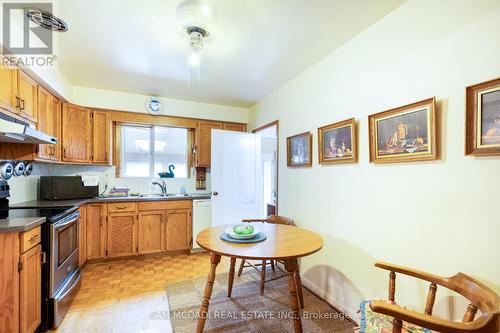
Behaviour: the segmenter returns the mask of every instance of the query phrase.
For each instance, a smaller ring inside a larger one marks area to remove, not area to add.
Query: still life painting
[[[328,125],[320,128],[318,128],[318,132],[319,164],[325,164],[348,163],[353,163],[357,161],[356,132],[356,126],[355,119],[352,118],[347,120]]]
[[[467,88],[466,136],[466,154],[479,155],[500,155],[500,79],[499,79],[472,86]]]
[[[293,136],[287,138],[287,167],[310,167],[312,164],[312,135],[310,132],[306,132]]]
[[[437,159],[435,111],[435,98],[425,100],[415,103],[369,116],[370,132],[370,161],[377,163],[387,163],[432,160]]]

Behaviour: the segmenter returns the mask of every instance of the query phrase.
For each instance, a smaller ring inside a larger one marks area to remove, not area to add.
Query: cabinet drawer
[[[191,208],[192,206],[192,200],[173,200],[171,201],[165,201],[143,202],[139,202],[139,207],[138,207],[140,211],[157,210],[178,209],[182,209]]]
[[[41,227],[39,226],[28,231],[27,231],[20,234],[21,239],[20,240],[21,249],[20,249],[22,254],[23,253],[27,251],[36,245],[40,243],[41,239]]]
[[[108,211],[109,213],[116,212],[135,212],[136,210],[136,202],[120,202],[116,203],[108,203]]]

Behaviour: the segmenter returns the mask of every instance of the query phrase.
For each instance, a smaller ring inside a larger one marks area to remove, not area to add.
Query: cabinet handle
[[[35,240],[36,239],[40,238],[40,236],[39,235],[36,235],[32,236],[29,240],[30,242]]]
[[[128,207],[124,206],[117,206],[114,208],[121,210],[121,209],[125,209]]]
[[[41,264],[45,264],[46,262],[46,252],[41,252],[41,258],[42,256],[41,260]]]
[[[63,148],[63,156],[66,157],[66,148]]]
[[[20,109],[21,111],[25,110],[25,103],[24,99],[20,99],[21,103],[20,104]]]
[[[16,98],[16,104],[15,108],[18,109],[20,109],[20,97],[18,96],[14,97]]]

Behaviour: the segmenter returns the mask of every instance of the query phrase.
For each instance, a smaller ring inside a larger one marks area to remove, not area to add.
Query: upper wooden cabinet
[[[94,110],[92,113],[93,133],[92,138],[93,143],[92,164],[110,164],[110,123],[108,117],[109,113],[104,111],[98,111]]]
[[[209,167],[211,163],[211,133],[212,129],[223,129],[223,124],[215,122],[205,122],[199,121],[196,131],[196,166],[201,167]]]
[[[246,125],[239,123],[229,123],[206,121],[199,121],[196,130],[196,167],[210,167],[211,163],[211,135],[212,129],[220,129],[232,131],[237,131],[242,132],[246,131]]]
[[[92,112],[89,108],[82,107],[67,103],[64,102],[62,112],[62,161],[66,162],[81,163],[90,163],[92,160],[91,156],[92,144]]]
[[[38,94],[38,121],[37,126],[38,130],[55,137],[58,139],[58,144],[42,144],[38,146],[37,160],[48,161],[61,161],[61,111],[62,103],[51,95],[48,91],[40,87]]]
[[[16,108],[17,84],[17,70],[8,68],[0,63],[0,108],[2,108],[13,113],[18,113],[18,110]]]
[[[38,92],[38,84],[30,77],[25,73],[17,69],[10,69],[0,64],[0,107],[6,110],[18,115],[32,123],[36,123],[38,119],[38,102],[37,98]]]
[[[232,131],[245,132],[246,130],[246,126],[245,124],[237,123],[224,123],[223,125],[223,129],[226,130]]]
[[[38,118],[37,107],[38,85],[34,80],[25,73],[19,70],[17,71],[18,83],[19,112],[20,116],[36,124]]]

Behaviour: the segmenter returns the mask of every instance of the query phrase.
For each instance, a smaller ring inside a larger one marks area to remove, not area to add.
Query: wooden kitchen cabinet
[[[246,130],[246,126],[245,124],[237,123],[224,123],[223,125],[223,129],[226,130],[232,131],[245,132]]]
[[[86,259],[101,259],[106,258],[107,246],[107,206],[106,204],[88,204],[86,207]]]
[[[58,144],[39,144],[37,150],[37,160],[46,161],[60,161],[61,149],[60,150],[61,144],[60,145],[61,137],[61,112],[62,102],[53,97],[48,91],[41,87],[40,86],[38,94],[38,117],[37,128],[38,130],[54,137],[58,139]]]
[[[122,213],[109,213],[107,225],[107,256],[110,258],[116,257],[131,256],[136,254],[137,246],[137,212],[124,212]]]
[[[23,333],[33,332],[37,329],[41,322],[41,245],[38,244],[20,256],[20,262],[22,266],[22,270],[20,272],[20,332]]]
[[[16,232],[0,233],[0,332],[13,332],[32,333],[38,328],[41,322],[41,270],[45,255],[41,252],[40,237],[40,226],[25,232]]]
[[[110,124],[108,116],[110,114],[107,112],[94,110],[92,113],[93,135],[92,136],[93,145],[92,162],[94,164],[110,164]]]
[[[19,70],[17,72],[18,83],[18,87],[17,94],[20,100],[19,105],[19,115],[24,118],[36,124],[38,116],[37,109],[38,109],[37,105],[38,85],[35,80],[34,80],[25,73]]]
[[[159,210],[161,211],[149,211],[139,212],[138,217],[138,254],[143,254],[158,253],[165,250],[164,243],[164,225],[166,212]]]
[[[196,131],[196,166],[201,167],[209,167],[211,163],[211,133],[212,129],[223,129],[223,123],[213,122],[207,122],[199,121]]]
[[[166,246],[166,251],[174,251],[187,250],[191,249],[192,242],[191,221],[191,209],[173,209],[171,210],[167,210],[166,229]]]
[[[87,234],[86,227],[87,222],[86,217],[86,206],[84,206],[79,208],[80,215],[79,228],[79,266],[82,267],[85,263],[87,258],[86,247],[86,232]]]
[[[92,112],[90,109],[67,103],[64,102],[62,112],[62,159],[64,162],[68,162],[88,164],[92,161],[91,155],[92,147]]]
[[[12,113],[18,114],[16,107],[17,85],[17,70],[8,68],[0,63],[0,107]]]

